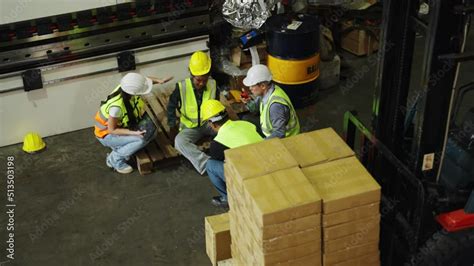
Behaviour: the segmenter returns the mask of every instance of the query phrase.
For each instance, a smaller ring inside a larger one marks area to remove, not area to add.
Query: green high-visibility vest
[[[129,120],[123,99],[120,93],[101,105],[99,114],[101,119],[104,121],[107,121],[109,117],[109,112],[110,108],[114,106],[120,108],[122,116],[118,122],[118,126],[122,128],[127,128],[129,125]],[[131,106],[133,110],[133,114],[137,119],[139,122],[143,116],[145,112],[144,107],[144,103],[140,96],[131,96],[130,101]],[[112,93],[116,92],[120,88],[119,84]],[[105,125],[100,125],[103,126]]]
[[[180,118],[180,130],[184,128],[194,128],[200,126],[204,124],[198,116],[199,116],[201,106],[197,106],[197,102],[192,83],[191,79],[188,78],[178,83],[180,94],[181,99]],[[209,79],[203,92],[202,100],[201,105],[205,100],[215,99],[216,95],[216,83],[214,79]]]
[[[270,96],[266,104],[264,106],[262,101],[260,101],[260,123],[263,134],[267,137],[271,135],[273,131],[273,126],[270,119],[270,106],[274,103],[279,103],[284,105],[288,107],[290,111],[290,117],[288,123],[286,126],[285,138],[286,137],[297,135],[300,131],[300,126],[298,118],[295,110],[289,98],[285,92],[279,86],[275,85],[274,90]]]
[[[251,123],[244,121],[235,121],[229,120],[222,125],[217,134],[214,140],[229,148],[234,148],[242,146],[259,142],[264,139],[258,134],[256,130],[256,126]]]

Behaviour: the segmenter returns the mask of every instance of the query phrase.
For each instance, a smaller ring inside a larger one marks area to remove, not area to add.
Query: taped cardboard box
[[[248,179],[244,181],[244,191],[245,195],[252,205],[251,210],[259,227],[262,227],[266,225],[280,223],[322,212],[321,211],[321,198],[303,174],[299,168],[293,167],[294,168],[279,171],[266,175],[255,178]]]
[[[323,235],[323,239],[324,241],[337,239],[342,237],[361,232],[365,232],[380,227],[380,215],[378,214],[367,219],[359,220],[353,222],[341,224],[329,227],[324,228]]]
[[[332,128],[328,128],[324,129],[318,130],[312,132],[299,134],[295,136],[283,139],[282,140],[283,143],[298,163],[301,168],[306,167],[342,158],[353,156],[355,154],[352,150]]]
[[[323,250],[325,254],[334,253],[332,252],[337,252],[367,243],[374,242],[378,242],[380,233],[380,226],[377,225],[373,228],[365,230],[362,230],[356,233],[332,240],[325,241],[323,245]]]
[[[367,218],[376,214],[380,213],[379,208],[380,210],[380,202],[375,202],[377,203],[373,203],[350,209],[332,213],[322,215],[322,223],[323,227],[327,227],[340,224],[357,220]]]
[[[323,200],[323,213],[327,214],[349,209],[373,203],[380,202],[381,195],[380,186],[367,171],[359,161],[354,157],[349,157],[305,168],[302,169],[304,174],[314,186]]]
[[[364,256],[370,254],[374,254],[379,252],[378,247],[378,242],[372,242],[363,245],[357,246],[337,252],[325,254],[324,252],[323,256],[323,265],[327,266],[351,260],[355,258]]]
[[[375,252],[377,253],[369,254],[339,263],[333,264],[335,266],[379,266],[380,264],[380,257],[379,252]]]
[[[231,240],[229,218],[228,212],[220,215],[209,216],[205,218],[205,224],[206,246],[206,251],[213,265],[217,265],[218,261],[226,259],[231,258],[231,254],[230,247]]]
[[[237,186],[241,184],[243,180],[268,174],[273,172],[298,166],[297,163],[283,144],[280,139],[276,138],[254,144],[226,150],[225,152],[226,164],[228,164],[229,169],[228,170],[234,179],[232,182]]]

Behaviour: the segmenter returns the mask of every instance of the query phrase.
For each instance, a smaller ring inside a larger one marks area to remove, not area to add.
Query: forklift
[[[474,265],[474,99],[474,82],[458,84],[460,63],[474,60],[474,53],[465,51],[474,1],[468,0],[384,0],[382,29],[378,59],[378,64],[370,128],[364,125],[355,111],[347,111],[344,117],[344,134],[346,142],[357,151],[358,157],[382,187],[380,252],[382,265]],[[429,14],[419,15],[420,2],[428,2]],[[421,70],[421,81],[413,82],[414,70]],[[415,63],[416,52],[422,50],[422,63]],[[422,35],[422,49],[417,49],[416,40]]]

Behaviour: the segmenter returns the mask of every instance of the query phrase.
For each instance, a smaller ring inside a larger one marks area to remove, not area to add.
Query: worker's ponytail
[[[120,88],[121,94],[124,104],[126,110],[126,114],[128,117],[128,127],[130,128],[134,128],[136,127],[138,123],[133,111],[134,111],[130,103],[130,101],[131,97],[133,96],[125,92]]]

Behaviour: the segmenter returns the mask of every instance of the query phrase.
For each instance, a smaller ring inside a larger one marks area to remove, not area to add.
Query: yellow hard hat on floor
[[[205,75],[209,73],[211,68],[211,60],[207,54],[201,51],[198,51],[193,53],[190,59],[189,65],[189,69],[192,75],[195,76],[200,76]]]
[[[24,138],[23,145],[23,150],[28,153],[34,153],[39,151],[45,148],[46,145],[39,134],[34,132],[29,132],[31,133],[26,134]]]
[[[209,119],[218,115],[225,110],[225,107],[220,101],[212,99],[204,101],[201,107],[202,121],[204,121],[209,120]]]

